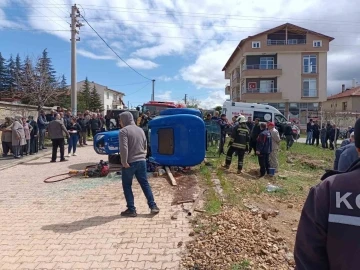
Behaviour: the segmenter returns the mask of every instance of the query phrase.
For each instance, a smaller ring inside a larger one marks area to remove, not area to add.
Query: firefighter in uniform
[[[246,118],[242,115],[240,115],[237,120],[239,124],[234,127],[232,133],[231,138],[229,143],[229,147],[226,156],[226,160],[225,165],[222,167],[229,170],[232,159],[232,155],[236,152],[237,152],[238,158],[238,169],[237,173],[241,173],[243,167],[243,163],[245,152],[248,151],[250,137],[249,134],[250,133],[246,125]]]

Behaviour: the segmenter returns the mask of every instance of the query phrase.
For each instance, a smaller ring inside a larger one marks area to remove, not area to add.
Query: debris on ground
[[[220,198],[224,198],[223,191],[221,183],[219,179],[212,179],[212,181],[214,185],[214,189],[217,194],[217,196],[218,194]]]
[[[181,263],[186,269],[213,270],[218,270],[231,269],[242,262],[247,261],[250,269],[286,270],[293,269],[294,264],[289,252],[287,242],[281,237],[276,234],[276,230],[271,226],[269,222],[263,219],[262,215],[254,215],[250,212],[246,211],[240,211],[233,209],[225,209],[224,212],[216,216],[204,216],[200,219],[194,221],[199,223],[196,230],[195,239],[187,244],[188,252]],[[267,214],[268,219],[270,214]]]
[[[177,172],[173,174],[176,179],[177,185],[177,186],[173,188],[175,189],[175,193],[173,198],[172,205],[177,204],[177,202],[192,201],[194,201],[196,196],[198,193],[198,183],[196,175],[184,175]]]

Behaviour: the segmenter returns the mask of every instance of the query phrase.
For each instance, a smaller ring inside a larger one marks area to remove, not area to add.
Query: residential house
[[[268,104],[278,109],[289,119],[297,121],[302,125],[306,124],[309,118],[316,118],[320,110],[321,103],[327,100],[327,54],[329,50],[329,44],[334,38],[288,23],[279,26],[241,40],[223,68],[225,79],[229,79],[230,83],[225,86],[225,94],[230,95],[231,100],[236,101]]]
[[[95,86],[97,91],[100,95],[103,107],[105,112],[109,109],[122,109],[126,106],[125,105],[123,101],[123,97],[126,95],[124,93],[111,89],[106,86],[96,83],[93,81],[89,83],[90,87],[90,91]],[[77,91],[82,91],[84,86],[85,80],[84,80],[77,83]]]
[[[344,83],[342,86],[342,89],[340,93],[333,95],[329,96],[326,101],[322,103],[322,110],[325,112],[360,112],[360,87],[359,85],[358,87],[354,78],[351,88],[346,88]]]

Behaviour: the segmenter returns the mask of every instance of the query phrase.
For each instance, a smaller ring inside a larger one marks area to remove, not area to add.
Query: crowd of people
[[[77,155],[76,150],[78,145],[82,147],[87,145],[87,137],[94,136],[99,132],[104,130],[105,123],[105,119],[102,114],[98,111],[92,113],[88,110],[83,113],[79,113],[75,116],[72,115],[71,110],[64,110],[58,106],[57,110],[52,110],[48,115],[41,109],[38,117],[35,121],[33,116],[24,117],[20,115],[16,115],[13,117],[6,117],[5,122],[0,127],[3,152],[3,157],[8,157],[11,153],[16,160],[26,155],[32,155],[36,154],[40,151],[46,149],[45,143],[46,133],[52,142],[53,153],[51,161],[56,162],[57,149],[60,148],[60,161],[65,161],[65,145],[68,144],[68,152],[67,157],[73,156]]]
[[[238,157],[238,173],[242,172],[244,164],[244,156],[253,152],[255,156],[257,156],[260,169],[260,177],[274,174],[270,171],[271,167],[277,173],[279,165],[278,160],[278,152],[280,145],[281,137],[284,136],[286,140],[287,150],[291,147],[294,141],[292,127],[290,122],[287,123],[283,129],[283,133],[281,135],[273,122],[260,123],[260,119],[257,118],[253,121],[251,117],[246,118],[244,115],[237,115],[233,117],[231,122],[227,119],[225,114],[221,114],[215,110],[214,116],[207,114],[205,120],[204,119],[208,132],[207,137],[208,145],[215,145],[219,147],[219,153],[225,154],[224,147],[227,133],[231,136],[226,154],[226,160],[223,169],[229,169],[232,161],[232,156],[235,155]]]

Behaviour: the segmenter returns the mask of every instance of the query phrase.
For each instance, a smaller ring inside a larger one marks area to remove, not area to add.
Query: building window
[[[322,41],[320,40],[317,40],[313,41],[313,47],[322,47]]]
[[[260,41],[253,41],[252,44],[252,48],[260,48]]]
[[[111,108],[109,107],[111,106],[107,105],[107,109]]]
[[[260,60],[260,69],[274,69],[274,58],[272,57],[261,57]]]
[[[260,83],[260,87],[259,92],[262,93],[269,93],[274,92],[274,81],[272,80],[261,80]]]
[[[347,109],[347,102],[343,102],[343,111],[346,111]]]
[[[303,58],[303,73],[317,73],[317,59],[316,55],[304,55]]]
[[[109,99],[109,92],[107,92],[107,99]]]
[[[317,97],[317,83],[316,79],[304,79],[303,82],[303,91],[302,96],[305,97]]]

